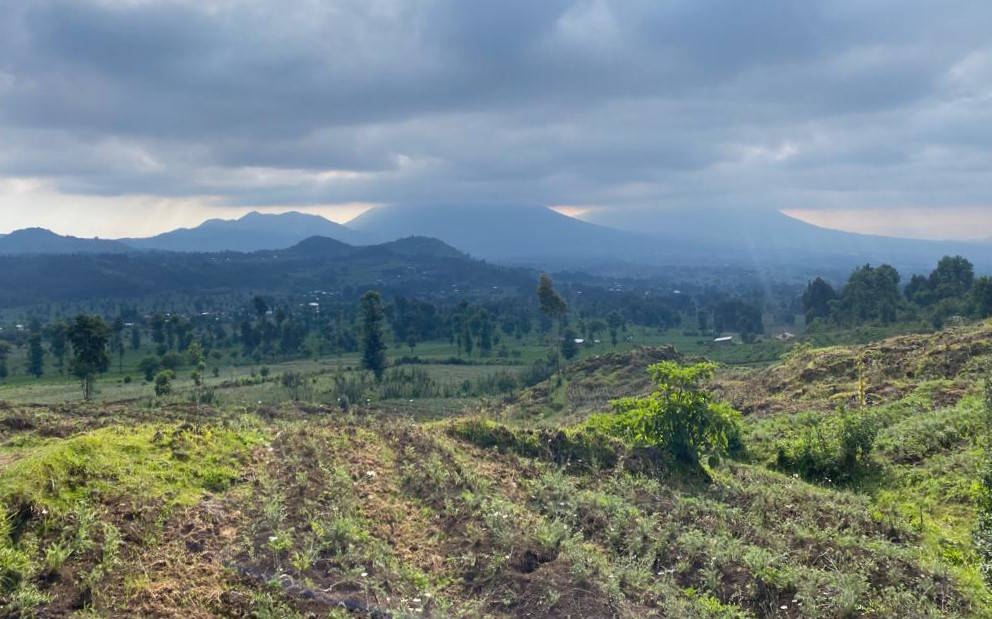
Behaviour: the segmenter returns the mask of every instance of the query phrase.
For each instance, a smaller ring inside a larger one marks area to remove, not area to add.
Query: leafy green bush
[[[878,432],[877,423],[864,412],[850,412],[840,408],[835,415],[817,421],[797,438],[781,442],[777,447],[776,466],[781,469],[797,473],[809,480],[825,480],[829,482],[840,482],[852,480],[869,465],[874,444]]]
[[[683,366],[673,361],[665,361],[649,366],[648,371],[658,388],[649,396],[623,398],[613,402],[613,413],[592,416],[587,423],[588,427],[623,439],[635,445],[661,448],[685,464],[698,465],[703,455],[719,456],[740,449],[740,414],[724,403],[715,401],[702,387],[712,378],[716,366],[710,362]]]
[[[172,390],[172,381],[175,377],[174,371],[167,369],[160,372],[155,376],[154,383],[154,388],[156,396],[161,396],[168,395]]]

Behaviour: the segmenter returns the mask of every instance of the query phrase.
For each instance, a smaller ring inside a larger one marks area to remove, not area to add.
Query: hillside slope
[[[425,298],[454,294],[492,293],[492,289],[523,289],[532,287],[535,276],[528,271],[494,266],[471,258],[433,239],[411,238],[374,246],[351,246],[330,238],[314,237],[285,250],[236,253],[131,252],[125,255],[53,255],[0,257],[0,306],[20,306],[33,303],[100,298],[132,298],[176,292],[204,294],[218,294],[254,292],[271,293],[296,293],[337,288],[354,295],[358,289],[376,288],[384,292],[415,293]]]
[[[315,402],[253,407],[192,406],[181,393],[170,403],[0,407],[0,503],[6,512],[0,550],[4,578],[0,614],[61,616],[84,609],[95,615],[332,617],[988,617],[992,598],[981,579],[972,540],[986,416],[978,376],[988,355],[989,325],[972,325],[928,335],[901,336],[863,347],[799,349],[777,366],[725,375],[716,386],[729,395],[728,380],[756,400],[799,401],[795,408],[756,405],[744,419],[741,450],[703,474],[680,466],[659,449],[629,445],[567,422],[603,408],[610,397],[648,391],[644,365],[679,356],[672,348],[643,349],[585,359],[555,378],[517,396],[512,424],[471,415],[422,424],[365,407],[344,411]],[[851,387],[853,371],[877,397],[856,412],[878,431],[867,463],[847,479],[833,479],[784,466],[778,453],[830,430]],[[868,374],[856,369],[865,355],[885,365]]]

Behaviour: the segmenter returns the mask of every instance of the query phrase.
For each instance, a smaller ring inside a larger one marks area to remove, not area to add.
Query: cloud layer
[[[611,207],[736,206],[743,208],[934,208],[991,205],[986,172],[992,165],[992,47],[988,35],[992,6],[969,1],[851,0],[833,2],[656,0],[501,2],[350,0],[334,2],[9,0],[0,29],[0,181],[39,184],[49,193],[103,197],[125,210],[128,195],[233,207],[351,203],[522,203]],[[3,193],[0,218],[24,204]]]

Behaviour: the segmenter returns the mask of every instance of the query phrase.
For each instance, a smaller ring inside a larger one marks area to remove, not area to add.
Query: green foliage
[[[107,349],[110,334],[110,330],[101,317],[79,314],[67,331],[67,339],[71,342],[73,350],[73,357],[71,365],[71,372],[81,381],[85,399],[91,399],[96,374],[106,372],[109,367],[110,359]]]
[[[386,367],[385,344],[383,333],[383,323],[385,315],[383,310],[381,297],[378,292],[370,291],[364,294],[360,302],[360,309],[362,324],[361,346],[362,350],[362,367],[373,372],[377,380],[381,379]]]
[[[992,372],[987,372],[984,383],[983,399],[985,452],[981,470],[980,485],[977,504],[978,515],[973,537],[980,560],[980,570],[983,578],[988,586],[992,587]]]
[[[817,319],[825,319],[829,317],[831,304],[837,297],[835,290],[831,285],[821,278],[819,277],[809,283],[806,290],[802,296],[802,301],[806,322],[808,325]]]
[[[878,430],[877,425],[870,415],[863,412],[850,412],[840,408],[835,415],[818,419],[796,438],[780,442],[776,449],[776,466],[783,470],[797,473],[809,480],[836,482],[849,481],[865,470],[871,460],[871,456]]]
[[[579,351],[579,347],[575,340],[577,339],[577,332],[570,328],[566,328],[562,335],[561,354],[565,359],[569,360],[575,357]]]
[[[36,319],[32,319],[30,327],[30,335],[28,339],[28,360],[27,369],[28,373],[36,377],[41,377],[44,372],[44,351],[42,345],[42,337],[40,324]]]
[[[622,438],[632,443],[663,448],[684,463],[698,465],[703,455],[723,455],[739,447],[739,414],[724,403],[715,401],[704,389],[704,384],[713,377],[715,364],[703,363],[683,366],[675,362],[665,361],[649,366],[648,371],[657,388],[650,396],[622,398],[613,402],[613,413],[593,416],[587,422],[588,426]]]
[[[867,265],[854,269],[838,300],[832,304],[831,317],[839,323],[852,325],[873,322],[888,324],[896,321],[903,302],[899,287],[900,276],[897,270],[890,265],[884,264],[878,267]]]
[[[141,359],[138,365],[138,369],[143,374],[145,382],[150,382],[154,380],[155,375],[161,365],[158,358],[153,356],[149,356]]]
[[[567,313],[568,309],[567,304],[555,289],[550,276],[546,274],[541,274],[537,291],[538,300],[541,312],[549,318],[553,320],[560,320]]]
[[[175,377],[174,371],[166,369],[157,373],[154,379],[154,390],[156,395],[161,397],[162,396],[170,394],[172,391],[172,382]]]

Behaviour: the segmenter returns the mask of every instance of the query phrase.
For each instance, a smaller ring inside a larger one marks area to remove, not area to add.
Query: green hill
[[[992,606],[971,541],[985,415],[978,376],[988,350],[988,326],[979,325],[922,336],[902,336],[864,347],[798,350],[776,367],[720,374],[715,388],[732,400],[752,405],[744,419],[743,450],[701,475],[681,467],[659,450],[632,446],[571,425],[615,396],[646,392],[645,364],[679,357],[673,349],[644,349],[590,358],[501,404],[468,416],[421,424],[365,408],[340,409],[317,402],[251,407],[124,403],[87,407],[0,407],[0,500],[6,514],[0,539],[0,597],[7,615],[44,611],[49,617],[84,610],[97,615],[302,617],[306,616],[931,617],[989,616]],[[828,478],[793,468],[780,455],[814,432],[828,433],[839,418],[837,403],[856,408],[859,391],[868,394],[868,406],[857,414],[871,420],[878,434],[864,467],[846,479]],[[874,358],[867,371],[856,360]]]

